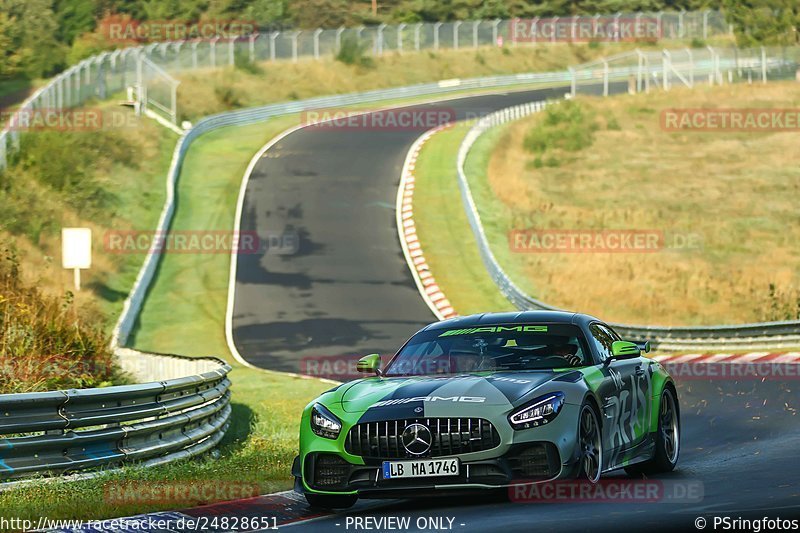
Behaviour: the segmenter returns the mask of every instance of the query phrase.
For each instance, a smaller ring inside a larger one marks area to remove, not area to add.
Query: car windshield
[[[385,370],[385,376],[396,376],[450,374],[477,372],[519,370],[545,370],[584,366],[591,363],[582,332],[577,326],[565,324],[510,324],[456,329],[440,329],[423,331],[414,336],[391,361]]]

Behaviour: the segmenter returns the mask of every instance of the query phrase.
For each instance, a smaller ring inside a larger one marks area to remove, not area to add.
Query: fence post
[[[321,28],[317,28],[313,34],[313,46],[314,58],[318,60],[320,57],[319,41],[319,37],[323,30]]]
[[[417,23],[415,27],[415,50],[419,52],[421,44],[420,41],[420,34],[423,23]]]
[[[573,15],[571,24],[570,35],[571,42],[575,42],[577,39],[577,34],[576,36],[578,17],[575,15]]]
[[[198,66],[197,48],[199,44],[199,41],[194,41],[191,43],[192,53],[192,67],[196,69]]]
[[[767,83],[767,78],[766,49],[762,45],[761,50],[761,61],[762,79],[762,83]]]
[[[662,52],[663,59],[662,60],[662,72],[663,78],[662,83],[664,91],[668,91],[670,87],[669,84],[669,69],[671,57],[667,49],[663,49]]]
[[[335,38],[335,48],[337,53],[340,51],[341,47],[341,36],[343,32],[344,32],[346,28],[342,26],[343,27],[339,27],[336,31]]]
[[[708,20],[710,12],[710,10],[706,10],[703,14],[703,38],[704,40],[708,38]]]
[[[249,37],[249,59],[250,63],[256,63],[255,50],[255,41],[258,36],[258,33],[252,33]]]
[[[618,42],[620,41],[620,35],[621,33],[619,20],[622,14],[621,12],[617,12],[614,17],[615,35],[615,41]]]
[[[690,70],[689,73],[690,87],[694,88],[694,64],[693,53],[691,49],[687,47],[686,49],[689,60],[689,66]]]
[[[397,27],[397,50],[402,53],[403,51],[403,32],[407,26],[405,23],[400,23]]]
[[[685,10],[681,10],[678,15],[678,37],[680,38],[684,38],[684,20]]]
[[[557,31],[556,30],[560,17],[553,17],[552,22],[552,28],[550,41],[554,43],[556,40]]]
[[[376,33],[376,40],[375,47],[378,56],[383,55],[384,41],[384,30],[387,26],[384,22],[377,27]]]
[[[213,69],[216,65],[216,43],[219,37],[214,37],[209,41],[210,59],[211,66]]]
[[[438,50],[439,48],[439,28],[441,27],[442,23],[443,22],[436,22],[434,25],[434,50]]]
[[[292,35],[291,40],[292,38],[292,61],[297,63],[298,57],[298,40],[300,35],[303,31],[295,31]]]
[[[276,58],[276,40],[280,33],[281,32],[272,32],[270,35],[270,60],[275,62]]]
[[[492,44],[493,46],[497,46],[499,34],[498,29],[499,25],[501,21],[500,19],[496,19],[492,21]]]
[[[228,45],[228,49],[229,65],[234,67],[235,63],[235,42],[237,38],[233,37],[229,39]]]
[[[709,76],[709,84],[713,86],[715,82],[716,76],[716,67],[717,63],[716,59],[717,55],[713,47],[709,46],[706,46],[710,53],[711,69]]]
[[[604,57],[603,62],[603,97],[607,97],[609,93],[609,66],[607,61]]]
[[[457,50],[459,47],[459,28],[462,23],[462,21],[455,21],[453,27],[453,48]]]
[[[473,41],[473,48],[478,48],[479,44],[478,43],[478,34],[479,26],[481,22],[479,21],[473,21],[472,33]]]

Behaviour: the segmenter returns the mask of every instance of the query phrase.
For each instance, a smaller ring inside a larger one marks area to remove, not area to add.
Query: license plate
[[[403,461],[383,461],[383,479],[452,476],[458,475],[460,464],[458,458],[448,458],[444,459],[409,460]]]

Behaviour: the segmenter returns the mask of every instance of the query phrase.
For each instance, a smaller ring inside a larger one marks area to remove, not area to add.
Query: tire
[[[644,474],[655,474],[673,471],[677,464],[680,450],[680,422],[678,401],[674,390],[667,386],[662,393],[659,411],[659,419],[654,457],[650,460],[625,467],[626,473],[633,476],[640,476]]]
[[[580,448],[580,455],[577,467],[577,478],[594,484],[598,482],[602,473],[602,431],[596,409],[590,403],[584,403],[580,411],[577,437]]]
[[[335,495],[306,493],[305,497],[310,507],[318,509],[323,509],[327,510],[334,509],[343,509],[351,507],[356,503],[358,496],[354,494]]]

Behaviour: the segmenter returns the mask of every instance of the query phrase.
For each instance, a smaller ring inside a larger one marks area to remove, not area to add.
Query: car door
[[[624,453],[642,442],[646,438],[649,418],[649,410],[650,380],[644,359],[640,357],[629,359],[611,359],[613,341],[622,340],[608,325],[593,322],[590,326],[591,339],[599,355],[601,372],[605,378],[598,393],[602,403],[603,442],[606,448],[604,461],[608,467],[619,465]]]

